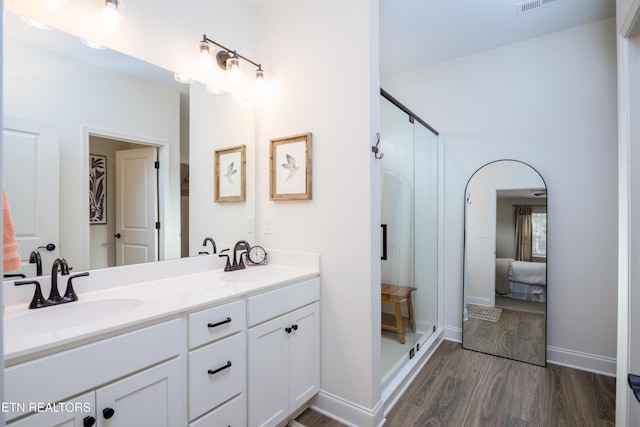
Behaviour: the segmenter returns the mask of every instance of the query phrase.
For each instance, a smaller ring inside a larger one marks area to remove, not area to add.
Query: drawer
[[[261,294],[247,298],[248,327],[258,324],[316,301],[320,298],[320,291],[319,278],[314,278],[309,280]]]
[[[127,333],[16,365],[5,369],[5,390],[4,401],[21,403],[36,402],[56,402],[106,383],[179,354],[184,345],[184,325],[180,319],[170,321]],[[14,412],[5,413],[5,419],[9,420],[25,411],[18,410]]]
[[[245,332],[244,331],[188,353],[189,379],[189,419],[193,420],[213,408],[241,393],[245,393],[246,385],[246,339]]]
[[[246,426],[246,401],[245,394],[241,394],[203,417],[197,421],[190,424],[189,427],[227,427],[242,427]]]
[[[199,346],[233,334],[244,329],[246,324],[246,308],[245,301],[239,301],[219,306],[193,313],[188,316],[189,327],[189,348],[191,349]]]

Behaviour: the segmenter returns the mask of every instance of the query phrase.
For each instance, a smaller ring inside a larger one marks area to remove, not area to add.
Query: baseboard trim
[[[381,427],[385,424],[384,413],[384,406],[381,399],[372,410],[353,403],[333,394],[321,390],[311,404],[311,408],[315,411],[333,419],[347,426],[354,427]]]
[[[446,340],[461,343],[462,341],[462,330],[460,327],[448,326],[445,325],[444,330],[443,338]]]
[[[612,377],[616,377],[616,370],[617,360],[614,358],[607,357],[560,348],[549,346],[547,348],[547,362],[550,363]]]

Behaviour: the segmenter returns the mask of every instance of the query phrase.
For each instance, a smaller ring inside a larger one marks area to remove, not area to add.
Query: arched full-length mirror
[[[476,171],[469,180],[465,192],[465,221],[463,319],[463,348],[478,351],[542,366],[546,364],[547,249],[547,189],[544,179],[534,168],[522,162],[513,160],[499,160],[485,165]]]

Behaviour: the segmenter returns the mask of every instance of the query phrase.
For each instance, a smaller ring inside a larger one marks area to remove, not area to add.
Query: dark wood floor
[[[565,426],[570,427],[615,426],[615,379],[556,365],[549,365],[545,368],[462,349],[460,344],[444,341],[423,369],[387,416],[386,427],[467,426]],[[338,427],[343,426],[308,409],[296,420],[307,427]]]
[[[517,310],[503,309],[500,320],[494,322],[470,318],[463,323],[463,342],[465,348],[488,353],[512,359],[519,360],[539,365],[544,365],[546,356],[545,351],[546,346],[545,335],[546,326],[545,315]]]

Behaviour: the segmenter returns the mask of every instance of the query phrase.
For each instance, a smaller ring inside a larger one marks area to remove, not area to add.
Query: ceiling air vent
[[[534,11],[543,7],[552,5],[560,2],[564,0],[530,0],[525,2],[517,4],[516,7],[516,14],[520,15]]]

